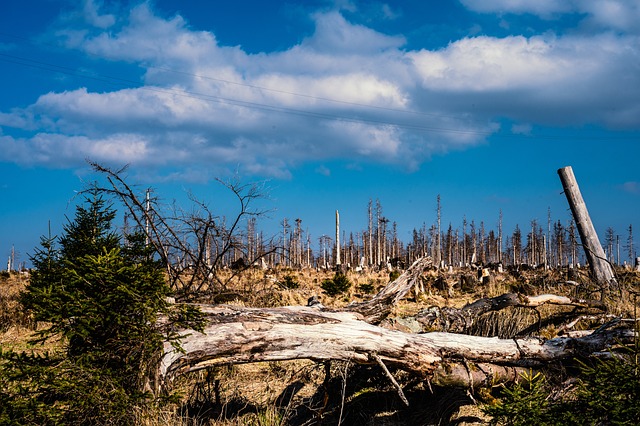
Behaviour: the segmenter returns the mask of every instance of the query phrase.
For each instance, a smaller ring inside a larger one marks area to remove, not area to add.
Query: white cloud
[[[583,23],[590,28],[595,27],[636,33],[640,32],[640,3],[636,0],[534,0],[460,0],[464,5],[471,10],[482,13],[515,14],[533,14],[545,19],[559,19],[562,15],[570,13],[581,15],[585,15]]]
[[[234,54],[244,55],[238,48],[228,47],[222,48],[218,46],[214,34],[204,31],[193,31],[189,29],[183,17],[177,15],[169,19],[164,19],[154,14],[149,2],[144,2],[130,10],[128,16],[119,23],[118,31],[93,32],[64,29],[58,33],[65,38],[69,48],[79,48],[91,54],[115,60],[123,60],[140,62],[157,67],[174,66],[180,69],[190,69],[197,64],[206,64],[210,66],[217,63],[226,65]]]
[[[513,36],[501,38],[482,36],[460,39],[439,50],[406,50],[403,36],[390,36],[361,25],[353,25],[337,12],[315,13],[316,32],[285,51],[250,55],[238,47],[221,46],[212,32],[191,30],[180,15],[165,19],[156,15],[149,3],[143,3],[112,23],[105,18],[108,31],[71,26],[64,34],[68,46],[115,61],[132,61],[145,67],[144,86],[97,93],[84,88],[44,94],[29,107],[0,113],[0,125],[34,132],[30,137],[3,136],[4,156],[19,162],[57,165],[82,163],[85,158],[158,167],[189,167],[189,176],[203,176],[203,170],[240,164],[247,171],[285,178],[290,176],[289,168],[303,162],[346,158],[396,164],[416,168],[433,155],[482,143],[486,137],[499,129],[496,121],[504,117],[523,124],[512,127],[514,133],[526,132],[533,125],[551,123],[570,125],[589,123],[635,129],[640,128],[640,40],[637,36],[597,33],[587,36]],[[560,13],[550,3],[540,2],[536,13]],[[525,3],[511,2],[511,11],[525,11]],[[508,3],[484,2],[487,11]]]
[[[340,94],[339,98],[340,102],[332,102],[333,107],[337,109],[352,109],[354,103],[399,108],[405,106],[407,101],[406,95],[399,87],[389,80],[383,80],[374,74],[368,73],[355,72],[351,74],[345,74],[313,77],[277,74],[268,74],[255,79],[256,84],[263,87],[278,87],[278,92],[262,92],[265,98],[276,101],[288,106],[309,106],[327,103],[326,99],[336,99],[336,93]],[[302,93],[306,96],[296,95]]]
[[[422,86],[435,90],[457,90],[474,91],[505,90],[516,87],[536,87],[545,82],[562,77],[566,74],[567,60],[551,54],[553,47],[551,43],[539,37],[529,39],[519,36],[498,39],[491,37],[481,36],[473,38],[466,38],[450,44],[447,48],[437,51],[423,50],[409,54],[416,66],[416,71],[421,78]]]
[[[327,177],[331,175],[331,170],[324,165],[321,165],[315,169],[315,172],[324,176],[328,176]]]
[[[347,22],[343,16],[337,12],[330,12],[328,13],[319,13],[315,15],[315,19],[316,29],[314,35],[303,42],[303,46],[309,46],[314,50],[320,52],[329,52],[333,55],[350,54],[354,53],[363,54],[369,54],[391,49],[399,48],[406,42],[403,36],[388,36],[361,25],[355,25]]]
[[[483,13],[517,13],[515,14],[529,13],[545,17],[549,17],[554,14],[570,12],[573,8],[573,0],[566,0],[562,1],[554,0],[538,0],[534,1],[528,0],[460,0],[462,4],[471,10]]]
[[[27,164],[45,164],[50,166],[63,167],[76,166],[82,163],[88,158],[98,161],[120,164],[133,163],[140,163],[140,159],[150,159],[149,152],[146,140],[141,139],[139,135],[125,134],[115,134],[103,139],[90,138],[83,136],[67,136],[59,134],[39,133],[30,138],[23,138],[17,139],[10,136],[0,137],[0,142],[3,147],[1,160]]]
[[[576,8],[578,12],[585,12],[590,15],[586,22],[600,27],[635,33],[640,33],[640,3],[635,0],[590,0],[583,3],[579,2],[576,3]]]
[[[97,4],[92,0],[84,0],[83,5],[83,14],[87,22],[96,27],[103,29],[109,28],[111,26],[115,23],[115,17],[110,14],[106,14],[102,15],[98,12],[101,7],[101,3]]]
[[[640,121],[631,117],[640,105],[640,38],[635,36],[618,36],[605,33],[588,37],[572,36],[557,37],[539,36],[528,38],[517,36],[503,38],[485,37],[467,38],[451,43],[447,48],[436,51],[422,51],[411,53],[421,86],[433,93],[444,91],[451,93],[448,102],[455,103],[460,108],[472,102],[481,106],[484,113],[546,124],[580,124],[589,122],[618,127],[638,128]]]

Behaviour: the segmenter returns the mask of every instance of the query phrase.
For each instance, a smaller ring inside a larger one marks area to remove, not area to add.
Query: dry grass
[[[8,273],[5,271],[0,274],[0,348],[5,351],[10,350],[18,351],[25,350],[31,347],[27,342],[33,334],[35,324],[28,313],[24,312],[19,302],[19,295],[24,289],[28,282],[28,276],[15,272]]]
[[[18,300],[20,293],[25,287],[28,282],[28,275],[22,273],[14,272],[9,273],[5,271],[0,273],[0,332],[5,332],[14,327],[30,328],[34,325],[29,315],[22,310]]]
[[[433,394],[426,383],[399,372],[394,372],[411,403],[409,410],[402,405],[395,390],[376,366],[356,366],[341,362],[331,362],[327,377],[324,364],[303,360],[230,366],[194,373],[177,379],[173,388],[182,394],[181,403],[169,409],[159,409],[149,413],[140,413],[138,424],[145,426],[233,426],[248,425],[265,426],[326,424],[361,425],[486,424],[487,420],[464,390],[433,389]],[[324,279],[333,278],[333,271],[280,269],[273,271],[251,270],[237,278],[219,302],[261,307],[292,305],[305,305],[311,296],[318,296],[326,307],[343,307],[353,301],[365,300],[389,282],[389,272],[346,273],[352,285],[348,293],[332,297],[323,294],[320,285]],[[563,273],[539,271],[522,272],[516,276],[505,273],[493,275],[488,284],[465,287],[464,277],[475,276],[471,270],[457,270],[452,273],[433,270],[425,275],[425,293],[411,293],[395,307],[392,315],[398,317],[410,316],[429,306],[461,307],[481,297],[490,297],[513,291],[529,294],[552,293],[577,297],[599,296],[585,279],[572,277],[579,285],[558,284],[568,279]],[[484,315],[475,326],[474,334],[510,337],[528,328],[531,333],[552,337],[557,333],[556,324],[545,321],[569,309],[561,307],[545,306],[536,309],[513,308]],[[26,284],[26,278],[18,273],[0,277],[0,345],[2,349],[23,350],[32,348],[26,343],[33,331],[33,325],[28,316],[21,311],[17,297]],[[634,294],[624,290],[619,293],[612,292],[607,295],[612,314],[633,317]],[[640,274],[627,271],[619,276],[624,287],[639,290]],[[297,288],[287,288],[282,284],[288,281],[297,283]],[[591,325],[584,321],[575,327],[587,327]]]

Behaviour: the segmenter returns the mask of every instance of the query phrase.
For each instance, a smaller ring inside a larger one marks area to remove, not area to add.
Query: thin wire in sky
[[[373,109],[381,110],[399,113],[425,116],[439,118],[461,118],[458,116],[403,109],[353,102],[335,98],[323,97],[307,94],[262,86],[258,85],[218,78],[216,77],[179,70],[167,67],[161,67],[145,64],[143,67],[150,70],[157,70],[196,78],[258,90],[289,95],[314,100]],[[40,47],[28,38],[0,32],[0,36],[3,36],[17,39],[37,47]],[[85,51],[83,53],[98,59],[113,61],[118,59]],[[47,43],[39,43],[42,45],[53,47],[60,47],[55,45]]]
[[[83,73],[73,68],[4,53],[0,53],[0,60],[6,62],[52,72],[83,78],[108,84],[114,86],[130,89],[135,88],[141,90],[209,101],[209,102],[226,103],[249,108],[328,120],[394,127],[419,131],[489,136],[492,132],[488,131],[466,130],[403,123],[359,117],[350,117],[342,115],[324,113],[285,107],[207,94],[198,92],[172,88],[163,88],[156,86],[147,86],[133,80],[110,76],[98,73]]]
[[[526,139],[556,140],[563,137],[556,135],[518,134],[489,130],[465,130],[436,126],[431,126],[355,116],[349,116],[280,106],[228,97],[217,96],[200,92],[174,88],[166,88],[144,85],[138,81],[97,73],[85,73],[74,68],[5,53],[0,53],[0,60],[9,63],[101,82],[116,87],[128,89],[135,89],[184,97],[222,104],[229,104],[254,109],[326,120],[384,126],[423,132],[429,132],[481,136],[504,137]],[[315,96],[218,78],[164,67],[157,67],[145,65],[144,69],[152,69],[244,87],[252,89],[290,95],[309,99],[401,114],[410,114],[416,116],[425,116],[433,118],[443,118],[464,119],[460,116],[438,114],[358,103],[332,98]],[[581,140],[595,140],[628,139],[637,140],[637,136],[608,135],[604,137],[593,136],[589,137],[580,137]],[[0,36],[10,37],[28,42],[33,45],[31,41],[25,38],[0,32]],[[94,57],[106,60],[114,60],[101,56],[85,52]]]

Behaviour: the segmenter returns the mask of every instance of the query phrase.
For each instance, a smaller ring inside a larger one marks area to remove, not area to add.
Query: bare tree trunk
[[[184,329],[180,351],[167,342],[159,373],[166,383],[181,374],[213,366],[254,362],[299,359],[324,360],[341,360],[365,364],[387,364],[428,379],[432,383],[444,386],[487,386],[503,381],[514,381],[525,368],[544,366],[549,362],[600,351],[614,344],[631,344],[634,340],[633,330],[602,327],[593,333],[579,337],[560,337],[544,341],[538,338],[502,339],[443,332],[416,334],[392,330],[375,325],[388,315],[396,302],[406,294],[420,279],[424,270],[434,267],[430,257],[417,260],[401,277],[388,285],[370,301],[351,305],[341,311],[329,310],[320,305],[271,308],[253,308],[220,305],[216,306],[199,305],[207,320],[202,333]],[[496,298],[482,299],[459,310],[470,316],[510,306],[538,306],[545,303],[553,303],[602,308],[601,303],[551,295],[544,295],[527,297],[514,294],[508,294]]]
[[[496,372],[503,380],[512,380],[518,375],[513,367],[530,367],[573,356],[586,355],[615,343],[633,341],[633,330],[610,330],[578,338],[563,337],[542,341],[536,338],[502,339],[438,332],[415,334],[385,329],[365,322],[359,314],[351,312],[332,312],[319,310],[313,307],[251,308],[235,306],[200,306],[208,318],[203,334],[192,332],[181,339],[182,351],[177,350],[167,343],[160,371],[162,377],[168,382],[177,375],[218,365],[298,359],[325,360],[342,360],[365,364],[375,363],[377,359],[408,372],[442,383],[487,384]],[[468,371],[481,372],[471,377]]]
[[[336,259],[335,264],[336,270],[340,270],[341,268],[341,258],[340,235],[340,225],[339,212],[337,209],[335,214],[336,226],[336,240],[335,244],[336,250]]]
[[[346,308],[350,311],[356,312],[362,315],[364,321],[374,324],[378,324],[389,315],[394,305],[408,293],[417,283],[421,278],[422,273],[427,269],[432,267],[433,263],[431,257],[425,257],[417,260],[412,264],[410,268],[394,281],[385,286],[378,294],[368,301],[360,303],[353,303]]]
[[[600,243],[586,206],[578,186],[575,176],[571,167],[567,166],[558,170],[559,175],[570,207],[577,226],[580,237],[585,250],[585,254],[588,260],[593,277],[598,283],[608,285],[617,283],[611,266],[607,261],[601,244]]]

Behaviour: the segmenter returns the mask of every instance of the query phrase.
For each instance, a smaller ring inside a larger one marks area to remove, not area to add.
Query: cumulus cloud
[[[29,138],[15,138],[11,136],[0,136],[0,141],[3,148],[0,159],[9,162],[16,162],[24,164],[41,164],[54,165],[58,167],[74,167],[88,158],[100,161],[122,164],[132,162],[137,162],[143,158],[150,158],[148,143],[138,135],[132,134],[115,134],[103,139],[90,138],[83,136],[68,136],[60,134],[39,133]]]
[[[583,23],[588,28],[600,28],[611,29],[628,32],[640,33],[638,22],[640,22],[640,4],[635,0],[538,0],[534,1],[526,0],[461,0],[461,3],[471,10],[483,13],[518,14],[533,14],[545,19],[557,19],[563,15],[569,13],[584,16]]]
[[[463,38],[439,49],[408,50],[403,35],[387,35],[363,25],[353,24],[337,11],[314,13],[315,32],[290,48],[272,53],[249,54],[237,46],[221,46],[213,32],[192,30],[180,14],[166,19],[156,14],[150,3],[142,3],[122,15],[102,14],[97,4],[87,0],[83,7],[84,24],[67,25],[57,33],[68,47],[114,61],[134,62],[144,68],[143,85],[97,93],[86,88],[42,94],[30,107],[0,113],[0,125],[32,132],[32,136],[3,136],[4,156],[22,162],[58,165],[80,163],[86,158],[158,167],[190,168],[189,176],[201,176],[206,169],[239,164],[251,173],[287,178],[292,167],[305,162],[348,158],[402,165],[414,169],[432,155],[477,145],[499,129],[498,121],[505,117],[514,121],[513,133],[527,133],[533,124],[576,124],[589,123],[631,129],[640,128],[640,39],[633,34],[553,35]],[[467,2],[466,6],[484,12],[507,8],[507,12],[547,14],[566,12],[554,2]],[[591,15],[603,20],[607,13],[600,11]],[[528,3],[537,3],[537,9],[526,9]],[[578,3],[569,3],[572,12]]]
[[[617,36],[607,33],[588,37],[570,36],[560,37],[538,36],[527,38],[520,36],[500,38],[482,36],[459,40],[438,51],[423,50],[411,53],[422,87],[432,92],[449,91],[449,102],[475,103],[482,105],[484,112],[544,124],[581,124],[589,122],[615,127],[637,128],[640,121],[631,117],[632,112],[637,110],[640,97],[640,38],[633,36]]]
[[[364,26],[351,24],[338,12],[330,12],[328,13],[319,13],[314,16],[316,25],[316,30],[313,37],[306,39],[302,46],[307,46],[317,52],[329,52],[333,55],[350,54],[355,53],[359,55],[376,53],[384,50],[398,48],[406,42],[403,36],[390,36],[382,34]]]

